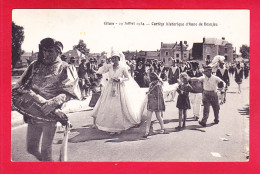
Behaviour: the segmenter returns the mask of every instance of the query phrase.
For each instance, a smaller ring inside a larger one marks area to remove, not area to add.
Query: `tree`
[[[17,62],[18,61],[19,61],[21,56],[24,52],[21,48],[21,46],[24,40],[24,28],[21,26],[16,25],[13,21],[12,24],[12,68],[14,68]]]
[[[249,59],[249,54],[250,56],[249,52],[250,54],[250,47],[249,47],[246,45],[242,45],[242,47],[240,47],[240,53],[241,53],[243,58],[245,58]]]
[[[73,49],[76,49],[82,53],[82,54],[87,55],[88,55],[90,50],[88,49],[87,48],[87,47],[83,40],[79,40],[79,43],[78,44],[73,46]]]

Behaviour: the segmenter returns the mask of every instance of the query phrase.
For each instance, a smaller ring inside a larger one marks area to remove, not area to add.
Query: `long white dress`
[[[98,72],[103,74],[108,72],[108,79],[106,84],[103,89],[100,97],[95,107],[94,107],[92,116],[96,119],[95,123],[98,129],[109,132],[120,132],[128,129],[140,123],[142,114],[145,107],[145,92],[140,89],[138,92],[138,88],[133,88],[134,83],[129,83],[129,78],[131,79],[125,66],[121,66],[119,65],[117,69],[113,70],[113,65],[107,65],[100,68]],[[120,79],[120,83],[114,82],[110,79],[114,79],[112,78]],[[136,89],[133,92],[132,89]]]

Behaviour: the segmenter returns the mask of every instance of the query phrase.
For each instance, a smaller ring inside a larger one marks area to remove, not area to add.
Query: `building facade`
[[[163,62],[165,67],[169,67],[172,66],[173,63],[177,63],[181,61],[185,61],[189,60],[189,57],[190,53],[188,49],[188,45],[186,41],[182,42],[181,40],[180,43],[165,43],[161,42],[160,54],[160,58],[158,59]]]
[[[159,62],[160,58],[160,51],[156,50],[158,51],[146,51],[146,62],[150,62],[154,60],[158,60]]]
[[[218,55],[224,56],[226,62],[232,62],[233,60],[233,48],[232,44],[225,40],[224,36],[222,39],[212,38],[203,38],[203,42],[201,43],[194,43],[193,45],[192,52],[192,56],[191,60],[196,60],[203,61],[208,63],[211,62],[214,57]]]
[[[72,49],[74,50],[70,50],[62,54],[63,55],[67,58],[66,59],[65,61],[69,63],[70,61],[70,59],[75,58],[75,66],[78,67],[81,62],[82,59],[87,57],[85,56],[87,55],[82,54],[81,52],[76,49]]]
[[[22,68],[26,67],[33,61],[38,59],[38,52],[34,53],[33,51],[31,52],[25,52],[21,55],[20,60],[18,60],[15,66],[15,68]]]

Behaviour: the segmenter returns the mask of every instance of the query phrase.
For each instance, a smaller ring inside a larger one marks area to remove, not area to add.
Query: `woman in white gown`
[[[124,62],[124,57],[122,53],[112,53],[112,60],[113,64],[107,64],[99,69],[97,73],[103,74],[108,72],[108,78],[107,83],[104,87],[102,91],[101,95],[93,111],[92,117],[94,118],[94,126],[100,130],[112,133],[119,133],[124,130],[126,130],[137,125],[141,123],[141,117],[144,109],[145,101],[145,92],[141,91],[137,84],[133,80],[128,73],[127,66]]]

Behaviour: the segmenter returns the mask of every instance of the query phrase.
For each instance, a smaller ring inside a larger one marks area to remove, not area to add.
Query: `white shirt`
[[[219,82],[223,82],[225,85],[225,82],[224,82],[218,77],[214,75],[210,75],[212,76],[209,78],[207,76],[203,75],[204,76],[198,77],[199,81],[203,82],[203,89],[207,91],[215,91],[217,90],[218,84]]]

